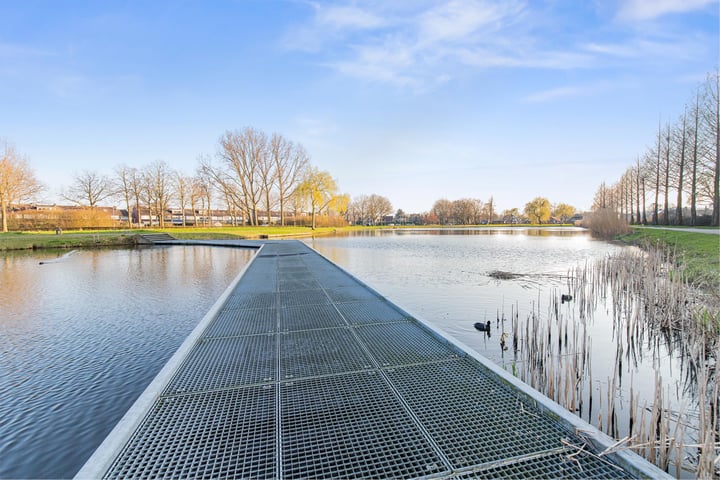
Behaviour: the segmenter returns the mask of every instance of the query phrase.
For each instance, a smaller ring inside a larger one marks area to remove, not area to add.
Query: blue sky
[[[314,165],[330,172],[349,195],[380,194],[407,212],[426,212],[438,198],[494,198],[499,209],[521,207],[537,195],[587,209],[601,181],[614,182],[653,141],[658,121],[674,121],[699,84],[719,64],[719,0],[572,0],[336,1],[266,0],[162,1],[0,0],[0,136],[15,144],[48,187],[48,202],[82,169],[109,173],[120,164],[140,167],[159,159],[188,174],[193,174],[200,154],[214,154],[223,131],[251,126],[269,133],[277,132],[305,146]]]

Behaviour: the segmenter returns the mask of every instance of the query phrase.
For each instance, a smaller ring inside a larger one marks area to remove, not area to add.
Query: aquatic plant
[[[682,470],[694,471],[698,478],[710,478],[719,475],[720,436],[718,415],[720,394],[716,372],[717,361],[720,356],[717,321],[719,309],[709,298],[690,286],[681,267],[672,261],[669,253],[656,249],[646,251],[628,249],[598,261],[578,266],[567,275],[567,295],[553,290],[544,312],[539,298],[525,319],[520,319],[517,308],[511,312],[514,361],[520,378],[565,407],[619,440],[616,448],[630,448],[668,472],[673,465],[678,478]],[[601,379],[593,369],[592,327],[597,309],[606,309],[612,322],[612,332],[615,348],[612,375]],[[651,360],[654,371],[654,387],[651,392],[638,392],[634,369],[642,359]],[[680,361],[681,379],[664,379],[661,373],[664,362]],[[573,298],[569,305],[558,299]],[[622,375],[630,370],[630,382]]]

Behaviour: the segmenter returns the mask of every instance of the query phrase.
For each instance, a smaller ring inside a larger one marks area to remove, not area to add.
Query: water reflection
[[[436,231],[428,229],[416,231],[380,231],[375,234],[307,240],[315,249],[353,273],[418,318],[423,319],[547,394],[592,424],[618,437],[645,434],[651,444],[656,435],[649,428],[651,411],[667,413],[668,424],[686,429],[686,444],[697,442],[697,398],[709,398],[709,425],[715,421],[718,402],[713,373],[717,355],[687,352],[693,349],[718,350],[718,343],[696,338],[689,328],[694,320],[667,305],[662,295],[670,295],[678,306],[692,307],[694,300],[681,295],[680,287],[652,290],[655,281],[666,286],[672,276],[662,275],[663,261],[643,272],[649,255],[632,248],[592,240],[586,232],[574,230],[502,230]],[[625,285],[619,283],[618,267],[592,271],[596,263],[605,264],[613,260],[632,272]],[[638,320],[657,311],[658,323],[645,325]],[[491,324],[490,334],[477,330],[474,323]],[[646,304],[639,301],[637,289],[648,289]],[[577,288],[577,277],[591,284],[593,289]],[[627,259],[634,255],[641,261],[636,266]],[[573,295],[573,301],[563,302],[562,295]],[[695,366],[708,363],[709,368],[695,370]],[[682,468],[696,468],[684,462]],[[665,461],[674,457],[665,453]],[[679,475],[692,475],[686,470]]]
[[[138,249],[80,251],[63,258],[64,253],[9,253],[0,258],[0,467],[0,478],[65,478],[73,476],[224,290],[254,254],[251,250],[230,248],[174,246]]]
[[[356,233],[341,237],[321,237],[306,240],[308,244],[330,259],[365,281],[398,304],[417,316],[436,323],[442,329],[497,362],[502,364],[503,354],[499,344],[499,335],[489,341],[473,328],[475,322],[495,321],[513,310],[524,316],[532,312],[539,302],[546,303],[546,294],[553,289],[566,289],[568,272],[577,265],[619,251],[622,247],[592,239],[585,230],[573,228],[508,228],[381,230]],[[495,271],[513,273],[514,279],[500,280],[489,275]]]

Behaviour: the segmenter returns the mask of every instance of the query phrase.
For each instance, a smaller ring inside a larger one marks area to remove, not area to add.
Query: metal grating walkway
[[[178,353],[83,468],[76,478],[420,478],[614,478],[661,477],[665,474],[630,452],[597,455],[611,440],[502,371],[414,319],[362,283],[298,241],[265,242],[252,263]]]

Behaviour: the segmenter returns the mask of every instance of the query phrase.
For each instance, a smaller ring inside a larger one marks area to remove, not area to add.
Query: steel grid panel
[[[372,291],[361,285],[356,286],[326,289],[327,293],[334,303],[344,303],[364,301],[370,301],[377,300],[382,298]]]
[[[378,324],[357,327],[356,331],[371,353],[381,366],[387,366],[420,363],[456,358],[460,353],[447,342],[442,342],[428,332],[417,323],[413,321],[404,323]]]
[[[324,288],[331,288],[352,287],[361,286],[361,283],[352,277],[339,271],[333,271],[328,269],[327,271],[317,270],[313,273],[315,277]]]
[[[312,276],[312,271],[305,266],[301,264],[297,265],[292,265],[282,266],[278,265],[277,270],[278,274],[282,276],[298,276],[303,275]]]
[[[280,331],[288,331],[338,327],[346,325],[344,318],[336,309],[333,305],[328,304],[324,305],[308,305],[283,308],[279,309],[280,327]]]
[[[228,309],[230,310],[222,309],[203,333],[203,337],[217,337],[238,336],[259,334],[275,332],[277,325],[277,316],[275,308],[265,308],[263,309],[246,309],[240,310]]]
[[[606,459],[572,449],[566,449],[564,452],[507,463],[493,467],[479,470],[463,475],[459,475],[457,479],[481,479],[492,478],[515,479],[556,479],[560,478],[581,480],[588,479],[627,479],[635,478],[623,469],[616,466]]]
[[[259,386],[178,397],[162,398],[157,401],[144,421],[105,475],[105,478],[269,478],[276,477],[276,435],[275,386]]]
[[[302,256],[292,256],[288,257],[278,257],[278,268],[306,267],[305,263],[303,260]]]
[[[237,309],[267,309],[275,307],[275,293],[261,292],[256,293],[244,292],[240,288],[239,291],[233,292],[228,298],[223,307],[224,310]]]
[[[276,273],[244,275],[241,281],[232,292],[233,295],[247,294],[270,293],[275,292],[278,281]]]
[[[271,294],[277,290],[277,281],[267,279],[254,279],[245,281],[234,290],[231,295],[246,295],[267,294]]]
[[[562,446],[561,439],[570,438],[571,434],[561,428],[556,421],[540,411],[528,397],[505,384],[475,361],[467,358],[438,363],[396,368],[387,372],[389,378],[452,463],[455,469],[555,449]]]
[[[372,360],[365,354],[361,345],[351,331],[347,328],[336,328],[334,329],[310,330],[280,334],[280,370],[282,379],[316,376],[373,369]]]
[[[312,273],[309,269],[303,267],[301,268],[294,268],[287,270],[278,270],[278,274],[282,280],[286,278],[295,280],[300,279],[308,278],[313,279],[314,277]]]
[[[385,300],[379,300],[377,301],[371,301],[347,303],[342,303],[337,305],[338,309],[348,322],[352,324],[364,324],[381,323],[402,322],[410,318]]]
[[[322,289],[319,283],[311,277],[304,277],[302,278],[281,278],[278,283],[277,288],[278,291],[292,291],[297,290],[318,289]]]
[[[165,393],[177,393],[194,392],[270,382],[274,381],[276,374],[276,343],[274,335],[256,335],[252,336],[211,339],[198,342],[192,350],[166,388]]]
[[[301,306],[306,305],[315,305],[330,304],[330,300],[322,289],[315,289],[313,290],[299,290],[280,292],[278,293],[279,299],[279,306],[282,307]]]
[[[281,402],[282,478],[381,478],[416,477],[449,471],[380,375],[376,372],[348,374],[285,383],[281,385]]]

